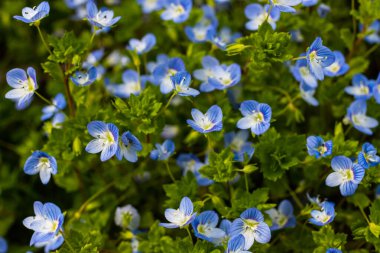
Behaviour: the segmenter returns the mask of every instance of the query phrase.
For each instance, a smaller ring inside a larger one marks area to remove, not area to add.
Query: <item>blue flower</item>
[[[352,86],[349,86],[345,88],[345,92],[355,97],[355,99],[367,99],[371,98],[372,94],[372,90],[373,82],[369,81],[365,76],[361,74],[358,74],[353,77],[352,84]]]
[[[99,64],[100,60],[103,58],[104,54],[104,50],[102,47],[101,49],[93,51],[89,54],[84,62],[83,61],[82,67],[86,69],[90,69],[91,67],[96,65]]]
[[[25,23],[32,24],[36,23],[36,25],[38,25],[40,20],[47,16],[48,15],[50,11],[50,7],[48,2],[46,1],[45,1],[40,3],[37,7],[32,8],[28,7],[23,8],[22,11],[22,16],[13,16],[14,19],[21,21]]]
[[[309,104],[313,106],[318,106],[319,104],[318,100],[314,97],[314,96],[316,89],[314,88],[312,88],[304,83],[305,82],[301,82],[299,88],[300,88],[300,92],[302,99],[308,103]]]
[[[380,72],[376,81],[375,81],[372,87],[372,89],[373,95],[376,101],[376,103],[380,104]]]
[[[358,163],[365,169],[378,165],[380,162],[380,158],[377,154],[377,149],[371,144],[367,142],[363,144],[362,149],[358,156]]]
[[[356,100],[348,107],[347,112],[346,119],[348,119],[353,125],[357,130],[365,134],[370,135],[373,133],[370,128],[373,128],[378,126],[378,122],[376,119],[366,116],[367,105],[365,100]]]
[[[150,155],[151,159],[156,160],[166,160],[174,153],[175,149],[175,145],[173,141],[169,140],[165,140],[162,145],[157,143],[156,145],[155,143],[156,149],[151,151]]]
[[[183,197],[180,203],[179,209],[174,209],[170,208],[165,210],[165,218],[171,223],[160,223],[159,225],[164,227],[167,228],[181,228],[191,223],[195,218],[197,213],[193,213],[193,204],[191,200],[187,197]]]
[[[161,15],[161,19],[166,20],[173,20],[173,22],[177,23],[181,23],[187,20],[189,16],[190,12],[192,8],[192,0],[167,0],[165,6],[165,10]]]
[[[213,243],[218,241],[225,236],[225,232],[221,229],[216,227],[218,223],[219,218],[216,212],[212,211],[205,211],[200,214],[193,220],[191,224],[193,228],[196,237]]]
[[[368,34],[365,38],[364,37],[365,41],[371,44],[375,44],[380,43],[380,33],[379,35],[380,29],[380,20],[375,20],[371,25],[367,27],[366,34]],[[363,25],[360,26],[360,30],[362,33],[363,29]]]
[[[335,56],[335,62],[333,63],[329,66],[324,68],[324,74],[327,76],[332,77],[344,75],[349,69],[350,68],[348,64],[345,61],[344,55],[339,51],[333,51],[333,52]]]
[[[226,253],[250,253],[250,251],[245,250],[245,240],[244,236],[240,234],[232,238],[228,241]]]
[[[318,82],[316,78],[311,72],[308,67],[308,64],[306,59],[299,59],[298,61],[297,59],[295,66],[291,66],[291,71],[294,77],[298,82],[303,83],[310,87],[314,89],[318,86]],[[307,55],[304,53],[299,56],[303,57]]]
[[[272,112],[271,107],[268,105],[263,103],[259,103],[253,100],[248,100],[241,103],[240,110],[244,117],[237,122],[237,127],[240,129],[251,129],[252,133],[257,134],[255,135],[260,135],[264,133],[269,129]]]
[[[290,201],[286,200],[283,200],[279,205],[278,210],[274,208],[267,210],[266,212],[270,217],[272,221],[272,225],[270,228],[271,232],[272,231],[278,230],[284,228],[292,228],[296,226],[296,219],[293,213],[293,207]]]
[[[223,115],[222,111],[220,107],[216,105],[213,105],[213,106],[209,108],[207,112],[204,114],[197,109],[193,108],[191,112],[192,116],[194,120],[192,120],[188,119],[187,122],[193,129],[203,134],[211,132],[218,131],[222,130],[223,125],[222,121]]]
[[[270,4],[275,8],[273,9],[277,9],[281,12],[285,12],[294,13],[297,11],[295,9],[291,7],[299,4],[303,1],[301,0],[269,0]]]
[[[66,101],[64,96],[62,93],[58,93],[52,101],[52,105],[46,106],[42,108],[43,115],[41,116],[41,120],[44,121],[52,117],[56,114],[60,112],[61,110],[65,109],[66,105]]]
[[[132,205],[128,204],[128,205],[122,207],[118,207],[116,208],[114,220],[116,225],[120,227],[129,229],[133,232],[139,227],[140,221],[140,216],[138,212]]]
[[[154,46],[156,43],[156,37],[153,35],[155,34],[148,33],[140,40],[134,38],[129,41],[129,47],[128,45],[127,49],[137,52],[137,54],[141,55],[141,54],[149,52]]]
[[[189,26],[185,27],[185,32],[187,36],[192,42],[197,43],[205,42],[206,41],[214,36],[216,32],[216,28],[215,27],[211,25],[207,25],[200,23],[199,23],[194,26],[195,27],[191,27]]]
[[[200,94],[201,93],[197,90],[189,87],[191,80],[191,76],[188,72],[184,71],[181,71],[170,77],[175,91],[178,95],[183,96],[192,96],[194,97]]]
[[[296,42],[299,43],[303,42],[304,40],[304,38],[300,30],[290,30],[291,40]]]
[[[225,236],[218,241],[213,242],[216,243],[218,245],[224,244],[228,242],[231,237],[231,234],[232,222],[226,219],[223,219],[220,223],[219,228],[221,229],[225,232]]]
[[[77,86],[81,86],[80,87],[91,85],[97,78],[97,69],[96,67],[92,67],[86,72],[76,71],[73,76],[70,77],[71,81]]]
[[[138,152],[142,150],[142,146],[140,142],[133,134],[128,131],[123,133],[119,139],[119,145],[116,154],[116,156],[118,160],[122,160],[124,158],[123,157],[127,160],[131,162],[135,162],[138,160],[137,153]]]
[[[211,42],[216,45],[216,46],[222,50],[226,50],[227,45],[232,43],[236,41],[238,38],[242,37],[242,34],[238,32],[234,33],[232,33],[231,29],[228,27],[223,27],[220,31],[211,38]]]
[[[27,73],[22,69],[16,68],[11,70],[7,72],[6,77],[7,82],[13,89],[5,94],[5,98],[9,99],[16,102],[16,109],[20,110],[24,109],[29,106],[33,98],[34,93],[38,88],[36,77],[36,72],[34,68],[28,66]]]
[[[322,3],[322,4],[319,5],[317,9],[317,11],[318,15],[322,18],[325,18],[326,17],[329,12],[330,14],[331,8],[327,5]]]
[[[34,232],[30,242],[31,246],[41,247],[45,247],[45,252],[53,251],[62,245],[64,239],[61,233],[62,227],[64,220],[64,216],[61,211],[59,207],[52,203],[48,202],[44,204],[38,201],[34,202],[34,208],[35,216],[28,217],[23,220],[23,225],[29,229],[33,230]]]
[[[324,79],[324,75],[323,68],[327,67],[334,63],[335,61],[335,56],[333,52],[328,48],[322,45],[322,39],[318,36],[308,49],[306,54],[307,60],[308,65],[312,74],[319,80],[323,80]]]
[[[173,89],[173,85],[170,77],[180,71],[185,71],[185,66],[181,58],[173,58],[168,60],[167,60],[160,64],[154,68],[153,73],[154,83],[158,85],[160,85],[160,90],[163,94],[167,94],[171,92]]]
[[[126,56],[122,54],[121,54],[120,50],[116,49],[115,49],[107,56],[105,60],[105,64],[106,66],[115,67],[124,67],[129,63],[132,61]]]
[[[118,148],[119,130],[114,124],[110,123],[105,123],[101,121],[91,121],[87,126],[89,134],[95,138],[87,144],[85,150],[89,153],[93,154],[101,152],[100,160],[103,162],[109,159],[116,154]]]
[[[313,6],[317,4],[319,0],[302,0],[302,5],[308,7],[309,7]]]
[[[106,87],[109,92],[115,96],[121,98],[128,98],[132,95],[131,94],[135,95],[139,95],[144,87],[144,85],[140,84],[139,77],[138,73],[136,71],[132,70],[127,70],[123,73],[122,77],[123,83],[121,84],[110,84],[107,78],[105,81],[106,81]]]
[[[334,206],[336,205],[332,202],[325,201],[320,204],[321,210],[322,211],[316,210],[312,210],[310,214],[311,214],[312,218],[309,219],[309,222],[315,225],[319,226],[323,226],[330,223],[334,220],[335,216],[335,211]]]
[[[342,251],[336,248],[328,248],[326,251],[326,253],[342,253]]]
[[[106,32],[110,30],[113,25],[117,23],[120,19],[121,17],[119,16],[114,18],[114,13],[113,11],[103,7],[99,11],[98,9],[94,1],[95,0],[89,0],[87,3],[87,18],[88,20],[93,26],[95,30],[99,29],[101,29],[96,32],[100,32],[102,31]]]
[[[239,218],[238,218],[233,221],[231,231],[232,229],[231,235],[232,237],[241,234],[245,237],[245,249],[248,250],[253,244],[255,240],[259,243],[268,243],[271,238],[271,232],[269,227],[264,221],[264,217],[258,209],[254,208],[249,208],[242,213]]]
[[[208,78],[208,83],[216,89],[221,90],[223,90],[233,86],[240,82],[241,76],[241,69],[239,65],[234,63],[228,66],[223,64],[221,65],[217,65],[212,68],[212,76]]]
[[[211,56],[204,56],[202,59],[202,63],[203,69],[199,69],[195,70],[193,74],[195,78],[201,81],[200,90],[203,92],[207,92],[211,91],[215,89],[209,82],[209,78],[213,77],[213,69],[214,67],[219,65],[219,61],[215,58]]]
[[[41,181],[43,184],[47,184],[50,180],[51,176],[57,174],[57,163],[55,158],[42,151],[35,151],[26,161],[24,165],[24,172],[29,175],[34,175],[38,173],[39,173]]]
[[[138,4],[142,7],[143,13],[147,14],[157,10],[159,10],[163,8],[164,2],[163,0],[138,0]]]
[[[348,158],[344,156],[335,156],[331,162],[331,167],[335,171],[327,176],[326,181],[326,185],[330,187],[340,186],[340,191],[343,196],[349,196],[354,194],[359,184],[362,180],[364,176],[365,172],[364,168],[358,164],[354,163]]]
[[[280,13],[279,9],[275,8],[271,9],[270,6],[268,5],[263,6],[255,3],[256,4],[251,4],[245,7],[245,15],[249,20],[245,25],[246,29],[254,31],[258,30],[260,25],[262,25],[266,20],[272,27],[274,31],[276,28],[276,23],[279,19],[280,17]],[[270,8],[271,10],[269,16],[268,18],[268,12]]]
[[[331,140],[325,142],[320,136],[309,136],[306,141],[307,141],[307,149],[310,156],[315,156],[316,158],[325,157],[331,155],[332,153],[333,144]]]
[[[68,8],[75,9],[87,3],[88,0],[65,0],[65,2]]]
[[[206,165],[200,161],[195,155],[191,154],[180,154],[177,159],[177,165],[182,169],[184,177],[189,171],[193,173],[197,181],[198,185],[202,186],[206,186],[210,185],[214,182],[213,181],[205,177],[203,177],[199,171],[202,166]]]
[[[8,249],[8,245],[6,240],[2,237],[0,237],[0,253],[7,253]]]
[[[59,113],[55,114],[52,120],[52,122],[51,122],[53,127],[58,129],[62,128],[61,124],[66,120],[66,115],[63,113]]]
[[[230,132],[225,134],[224,137],[224,142],[226,147],[230,147],[234,154],[234,160],[236,161],[243,162],[247,159],[250,160],[253,155],[255,149],[254,148],[252,143],[251,142],[247,142],[249,136],[249,132],[244,130],[242,130],[236,133],[234,132]]]

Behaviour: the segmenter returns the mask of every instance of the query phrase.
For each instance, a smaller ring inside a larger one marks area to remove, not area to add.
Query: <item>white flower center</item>
[[[208,117],[204,116],[202,117],[200,122],[198,122],[199,125],[202,129],[207,130],[211,129],[214,125],[214,123],[212,123]]]

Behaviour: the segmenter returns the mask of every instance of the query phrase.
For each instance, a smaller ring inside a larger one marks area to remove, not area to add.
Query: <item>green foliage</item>
[[[312,232],[314,243],[319,246],[314,250],[315,253],[320,252],[320,253],[325,252],[329,248],[342,248],[345,244],[347,239],[347,235],[342,233],[335,233],[331,226],[324,226],[318,231],[314,231]]]
[[[209,154],[209,164],[204,166],[200,169],[200,173],[205,176],[217,182],[227,182],[233,179],[236,175],[236,171],[233,165],[233,154],[229,149],[225,149],[219,153],[212,151]]]

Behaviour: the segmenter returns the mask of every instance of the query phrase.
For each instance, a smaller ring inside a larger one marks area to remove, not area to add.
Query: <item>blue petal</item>
[[[246,6],[244,11],[245,15],[248,19],[254,19],[258,17],[263,11],[263,7],[259,4],[248,4],[250,5]]]
[[[15,68],[7,72],[6,77],[7,83],[13,88],[18,88],[22,85],[19,83],[22,83],[27,80],[27,76],[25,70],[19,68]]]
[[[216,226],[218,222],[219,218],[216,212],[214,211],[205,211],[201,213],[197,218],[198,219],[200,224],[207,224],[211,227],[216,227]]]
[[[207,116],[212,123],[222,122],[223,115],[222,111],[220,107],[216,105],[214,105],[206,112],[205,116]]]
[[[184,197],[181,201],[180,205],[179,210],[185,214],[187,216],[191,215],[193,212],[193,204],[191,200],[187,197]]]
[[[358,184],[362,181],[363,178],[365,173],[365,169],[360,165],[358,164],[354,164],[352,169],[354,177],[355,183]]]
[[[108,130],[107,125],[107,124],[101,121],[91,121],[87,126],[88,131],[90,135],[94,137],[98,137],[98,135],[101,135]]]
[[[52,221],[58,221],[59,217],[63,214],[62,213],[59,207],[52,203],[48,202],[46,203],[45,203],[43,207],[43,211],[44,215]]]
[[[260,243],[265,243],[269,242],[271,238],[271,234],[269,226],[266,223],[262,222],[257,226],[257,227],[255,231],[254,236],[255,240]]]
[[[256,109],[259,103],[253,100],[248,100],[243,102],[242,102],[240,106],[240,110],[243,116],[251,115]]]
[[[228,251],[226,252],[238,252],[238,250],[240,250],[244,248],[245,244],[245,240],[244,236],[241,234],[231,238],[228,242]]]
[[[98,12],[97,6],[96,5],[94,1],[93,0],[89,0],[87,3],[87,11],[88,17],[92,19],[92,18],[96,17],[96,16]]]
[[[250,208],[246,210],[239,216],[243,219],[249,219],[254,220],[259,222],[263,222],[264,220],[264,218],[262,214],[258,209],[254,208]]]
[[[251,127],[252,132],[257,135],[260,135],[264,133],[269,129],[270,125],[270,123],[264,122],[259,122],[261,123],[256,124]]]
[[[280,204],[278,208],[279,212],[285,215],[285,216],[290,217],[292,214],[293,216],[293,207],[290,201],[288,200],[283,200]]]
[[[351,181],[347,181],[340,185],[340,191],[343,197],[344,196],[349,196],[354,194],[358,186],[358,184],[356,184]]]
[[[343,170],[351,169],[352,167],[352,161],[348,158],[344,156],[337,156],[332,159],[331,164],[332,168],[334,171]]]
[[[102,162],[103,162],[111,158],[111,157],[115,155],[118,149],[118,147],[117,143],[109,146],[107,146],[102,150],[100,158]]]
[[[263,114],[264,118],[265,123],[266,122],[269,122],[271,118],[272,114],[272,111],[270,106],[266,104],[262,103],[260,103],[257,107],[256,109]]]

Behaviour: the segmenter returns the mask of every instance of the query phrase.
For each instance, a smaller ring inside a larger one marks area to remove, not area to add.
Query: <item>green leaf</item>
[[[163,188],[166,194],[166,195],[169,199],[165,201],[165,206],[171,208],[176,208],[179,206],[181,199],[185,196],[189,197],[192,201],[195,201],[196,193],[197,195],[198,185],[192,173],[188,172],[186,176],[181,177],[181,179],[171,184],[167,184],[163,185]]]
[[[236,174],[236,171],[233,166],[233,154],[229,148],[225,148],[221,153],[216,153],[212,150],[209,154],[209,164],[204,166],[200,169],[200,173],[205,176],[217,182],[227,182],[235,178]]]
[[[312,233],[314,242],[318,245],[326,250],[328,248],[337,248],[342,247],[346,243],[347,235],[342,233],[335,233],[331,226],[327,225],[322,227],[319,231],[313,231]]]

